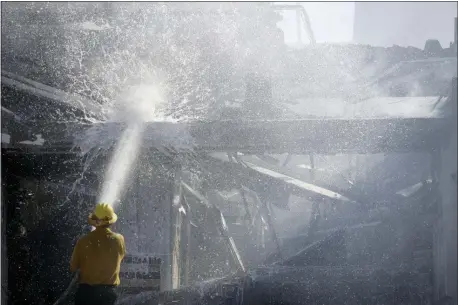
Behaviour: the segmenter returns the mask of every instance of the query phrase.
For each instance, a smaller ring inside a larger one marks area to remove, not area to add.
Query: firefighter
[[[79,285],[75,297],[75,305],[114,305],[117,298],[115,287],[120,284],[120,264],[126,253],[125,246],[124,237],[110,230],[110,226],[116,222],[117,216],[111,206],[105,203],[96,204],[95,210],[89,216],[88,223],[96,228],[78,240],[74,249],[70,264],[70,268],[72,272],[79,271]]]

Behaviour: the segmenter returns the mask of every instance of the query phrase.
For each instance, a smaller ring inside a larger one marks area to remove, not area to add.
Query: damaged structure
[[[115,228],[125,236],[128,253],[123,265],[119,304],[350,304],[430,304],[447,298],[456,304],[456,152],[457,88],[456,58],[425,58],[410,62],[395,62],[376,78],[366,78],[358,99],[347,92],[344,100],[337,100],[330,91],[320,100],[315,87],[306,98],[297,98],[301,93],[296,90],[279,106],[273,102],[276,76],[269,78],[253,73],[246,80],[246,91],[239,107],[222,109],[229,119],[214,119],[219,114],[208,114],[212,119],[176,123],[146,122],[140,153],[117,211],[121,218]],[[28,64],[2,47],[2,230],[7,233],[2,248],[2,300],[9,304],[50,304],[59,298],[71,281],[68,264],[71,249],[79,235],[87,229],[85,217],[97,198],[112,151],[110,144],[84,150],[89,130],[97,131],[101,139],[109,139],[109,132],[125,129],[125,123],[93,122],[101,108],[94,97],[76,93],[62,86],[24,74],[22,67],[14,68],[17,61]],[[409,79],[419,80],[421,91],[406,87]],[[431,69],[428,78],[436,85],[424,86],[426,68]],[[10,48],[14,41],[3,31],[2,38]],[[266,111],[262,120],[253,118],[260,107]],[[451,71],[452,77],[441,75],[443,66]],[[372,95],[366,95],[375,87],[384,89]],[[286,109],[279,118],[276,113],[278,106]],[[172,145],[168,139],[181,139]],[[338,168],[344,159],[346,166]]]

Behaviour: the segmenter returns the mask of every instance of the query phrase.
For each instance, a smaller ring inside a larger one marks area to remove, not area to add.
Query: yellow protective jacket
[[[126,253],[124,238],[121,234],[114,233],[110,229],[98,227],[94,230],[78,240],[73,252],[70,264],[70,268],[72,272],[80,271],[79,282],[83,284],[96,285],[114,285],[116,286],[120,284],[119,271],[120,273],[120,264]]]

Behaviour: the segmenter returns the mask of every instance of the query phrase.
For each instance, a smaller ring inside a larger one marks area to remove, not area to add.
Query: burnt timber
[[[147,123],[143,144],[145,147],[162,148],[167,145],[157,140],[170,135],[190,140],[186,144],[195,151],[219,151],[249,153],[276,153],[309,154],[370,153],[393,152],[434,151],[450,131],[449,109],[455,102],[452,88],[449,98],[437,97],[431,113],[420,117],[398,117],[347,119],[349,118],[331,118],[284,120],[231,120],[225,121],[177,123],[159,122]],[[124,125],[115,123],[60,123],[47,111],[40,111],[51,106],[58,107],[54,115],[71,114],[68,119],[95,115],[100,107],[94,102],[15,75],[6,71],[2,71],[2,105],[14,115],[21,118],[28,127],[23,127],[14,130],[8,150],[17,152],[28,151],[30,146],[26,148],[18,142],[30,139],[30,134],[40,134],[46,143],[37,150],[63,153],[72,151],[77,137],[83,137],[87,129],[94,127],[106,132],[111,128],[122,129]],[[440,103],[444,104],[439,114],[434,107]]]
[[[447,134],[448,119],[435,119],[413,118],[411,119],[378,119],[356,120],[306,120],[284,121],[236,121],[201,123],[148,123],[146,134],[169,133],[175,129],[178,137],[184,130],[188,130],[193,140],[193,149],[199,151],[223,151],[249,153],[281,153],[288,152],[298,154],[308,154],[315,153],[324,154],[357,153],[403,152],[420,151],[431,151],[440,146],[443,135]],[[39,130],[46,142],[40,150],[45,151],[48,147],[51,151],[60,152],[69,152],[73,147],[75,138],[71,135],[82,135],[86,129],[95,125],[73,124],[54,124]],[[143,145],[152,148],[164,145],[147,138]],[[13,142],[9,150],[23,151],[24,145]],[[118,123],[104,123],[105,127]],[[326,134],[340,135],[326,138]],[[116,129],[123,127],[121,123]],[[58,146],[61,151],[55,151]]]
[[[149,123],[145,133],[144,146],[153,149],[169,148],[157,140],[162,135],[173,135],[191,139],[188,146],[182,153],[191,152],[203,156],[206,152],[219,151],[254,153],[260,152],[317,153],[329,154],[359,152],[369,153],[384,152],[435,151],[440,149],[442,140],[450,131],[448,117],[438,117],[429,118],[352,119],[317,119],[254,121],[238,121],[175,123]],[[348,297],[348,304],[369,302],[378,296],[395,295],[397,292],[392,277],[399,274],[399,270],[386,270],[382,272],[380,268],[369,266],[358,268],[341,263],[336,266],[333,262],[325,262],[323,266],[286,266],[294,259],[303,260],[299,257],[291,257],[282,263],[256,269],[253,274],[224,278],[208,284],[209,288],[201,294],[199,287],[184,287],[178,290],[165,292],[159,296],[153,292],[144,304],[156,304],[158,298],[162,304],[216,304],[229,301],[233,304],[260,304],[280,302],[284,304],[304,304],[314,301],[335,302],[328,298]],[[6,153],[31,153],[35,154],[50,153],[78,153],[73,149],[74,141],[91,127],[98,126],[102,132],[112,128],[123,128],[123,125],[114,123],[85,124],[55,123],[48,124],[41,120],[20,120],[22,132],[12,133],[12,142],[1,148]],[[239,180],[245,185],[253,187],[256,179],[266,180],[271,172],[257,172],[256,167],[246,169],[254,179]],[[41,146],[36,146],[18,143],[39,132],[46,142]],[[423,286],[420,279],[411,282],[405,290],[421,290]],[[237,172],[243,171],[238,164],[224,165],[228,169],[233,167],[233,176],[237,178]],[[20,114],[1,112],[13,122],[17,122]],[[4,99],[7,110],[14,109],[14,101]],[[322,253],[331,251],[322,249],[314,260],[326,261]],[[299,188],[295,191],[309,196],[308,191]],[[448,102],[454,104],[456,95],[452,94]],[[212,166],[217,162],[223,168],[222,162],[211,160]],[[322,244],[326,242],[327,238],[315,244]],[[230,171],[225,169],[218,172],[225,173]],[[301,250],[298,255],[308,254]],[[315,251],[309,248],[305,252]]]
[[[439,115],[433,106],[431,115],[416,115],[406,116],[389,115],[384,117],[334,118],[328,117],[257,121],[250,120],[182,123],[149,123],[143,142],[147,149],[163,151],[173,150],[171,154],[202,153],[217,151],[252,153],[277,153],[320,154],[398,152],[424,151],[437,153],[450,132],[449,114],[454,115],[456,111],[444,110]],[[204,283],[198,287],[182,287],[176,291],[164,293],[160,304],[283,304],[320,303],[325,304],[406,303],[405,296],[392,290],[398,289],[399,283],[408,282],[403,289],[412,295],[415,288],[426,294],[420,276],[414,278],[405,276],[403,280],[394,282],[394,277],[412,270],[391,270],[368,266],[359,268],[344,261],[340,230],[320,241],[311,244],[285,260],[272,266],[262,267],[245,276],[233,276]],[[89,124],[83,117],[87,116],[102,121],[97,115],[99,108],[91,101],[84,100],[2,70],[2,118],[7,118],[8,143],[2,143],[2,153],[6,151],[14,162],[31,157],[11,155],[29,153],[35,155],[51,154],[53,158],[71,158],[70,154],[79,153],[75,143],[87,134],[88,128],[97,128],[103,133],[110,129],[123,129],[124,125],[113,123]],[[231,173],[234,180],[248,172],[244,180],[237,180],[245,187],[256,189],[257,185],[273,185],[276,181],[281,190],[288,189],[318,202],[325,196],[310,189],[310,184],[305,187],[298,187],[286,173],[279,178],[280,171],[266,170],[257,165],[244,168],[243,164],[235,164]],[[183,148],[173,149],[158,139],[171,134],[188,140]],[[447,98],[431,97],[440,107],[446,99],[449,105],[456,106],[456,85],[454,93]],[[34,137],[44,139],[43,145],[30,145]],[[326,253],[337,253],[337,260],[327,260]],[[378,295],[393,298],[389,300],[374,300]],[[414,304],[425,304],[424,300],[410,300]],[[221,212],[215,209],[214,214],[223,216]],[[230,241],[232,236],[225,234],[226,239]],[[227,177],[222,177],[221,181],[228,181]],[[220,163],[220,168],[229,168]],[[226,174],[225,169],[218,171]],[[85,123],[67,123],[72,121]],[[318,262],[321,266],[312,266]],[[157,303],[149,299],[150,304]]]

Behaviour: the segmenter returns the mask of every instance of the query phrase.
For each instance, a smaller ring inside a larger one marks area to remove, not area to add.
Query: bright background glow
[[[302,2],[302,4],[308,13],[315,38],[318,43],[331,42],[351,42],[353,35],[354,9],[354,2]],[[283,14],[284,20],[278,23],[278,26],[284,30],[285,38],[285,42],[288,44],[294,44],[297,38],[296,21],[296,13],[294,12],[288,11]],[[304,32],[302,32],[303,42],[307,42],[308,40]],[[294,2],[282,2],[282,4],[294,4]]]
[[[454,38],[454,19],[457,15],[457,2],[436,2],[308,2],[299,2],[307,11],[317,43],[357,43],[388,47],[395,45],[407,47],[412,46],[423,49],[427,39],[438,39],[443,48],[448,48],[450,43]],[[284,20],[277,24],[284,31],[285,41],[288,45],[293,46],[297,44],[297,36],[296,13],[291,11],[283,12]],[[302,29],[302,43],[308,43],[308,38]],[[280,2],[284,4],[294,4],[298,2]]]

